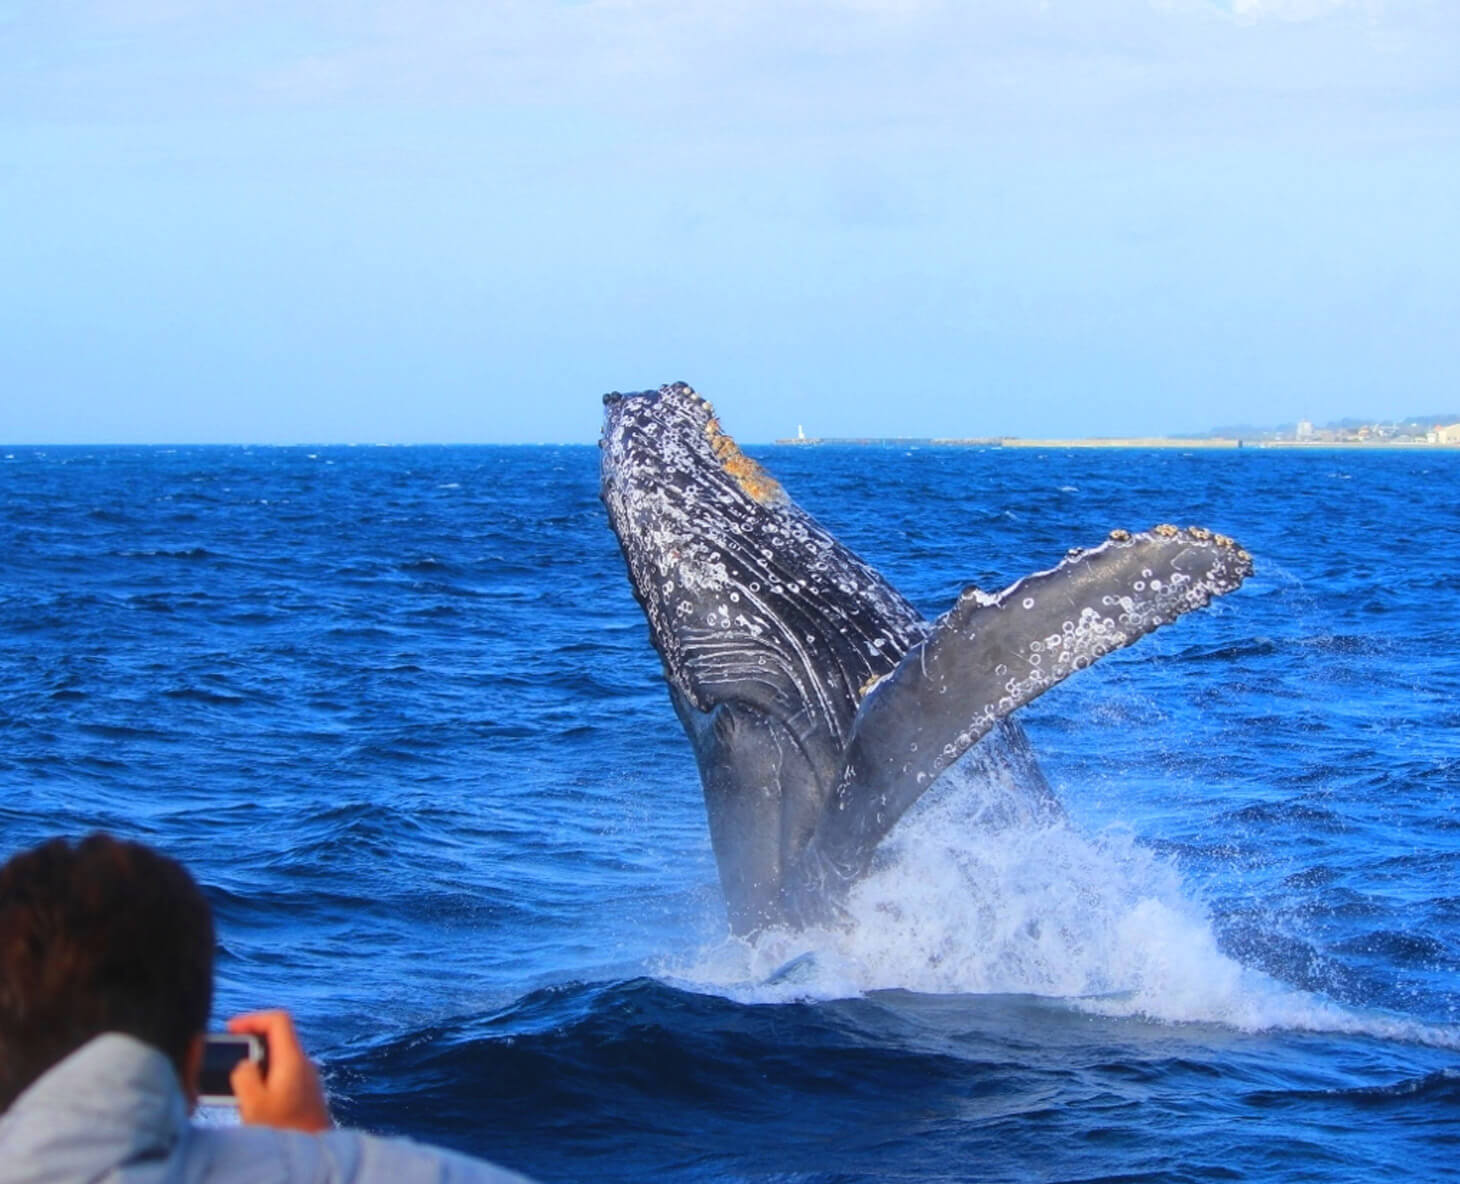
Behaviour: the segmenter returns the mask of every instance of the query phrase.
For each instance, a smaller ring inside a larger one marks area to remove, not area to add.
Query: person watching
[[[195,1127],[189,1117],[198,1097],[204,1036],[212,1005],[214,929],[209,903],[183,865],[140,844],[96,833],[75,844],[57,838],[12,857],[0,870],[0,1184],[296,1184],[523,1184],[525,1178],[480,1160],[404,1140],[335,1129],[320,1080],[285,1011],[262,1011],[232,1019],[229,1030],[260,1036],[268,1049],[268,1073],[245,1060],[231,1077],[243,1126]]]

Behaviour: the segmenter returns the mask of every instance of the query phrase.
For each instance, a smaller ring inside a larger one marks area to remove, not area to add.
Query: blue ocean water
[[[477,1152],[547,1180],[924,1181],[1433,1180],[1456,1177],[1460,1146],[1460,671],[1455,639],[1460,457],[1451,452],[1180,452],[751,448],[801,502],[932,617],[969,581],[993,590],[1119,528],[1193,522],[1234,534],[1256,557],[1257,573],[1242,590],[1075,677],[1020,713],[1066,814],[1034,821],[1000,809],[999,790],[950,773],[898,827],[841,931],[728,938],[691,753],[675,719],[598,495],[596,448],[28,448],[0,451],[0,832],[6,854],[51,835],[104,828],[156,844],[188,862],[210,893],[220,925],[218,1015],[273,1004],[293,1008],[345,1121]]]

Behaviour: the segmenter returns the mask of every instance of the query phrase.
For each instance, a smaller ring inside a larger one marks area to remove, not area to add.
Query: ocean
[[[53,835],[104,829],[156,845],[188,863],[214,902],[220,932],[217,1017],[268,1005],[293,1009],[342,1122],[467,1150],[549,1181],[1425,1181],[1460,1178],[1460,660],[1457,650],[1460,454],[1444,452],[750,448],[798,501],[933,617],[970,582],[993,591],[1121,528],[1195,523],[1236,536],[1258,564],[1246,586],[1060,685],[1019,713],[1064,812],[1031,819],[955,768],[895,829],[837,930],[729,937],[692,755],[674,714],[600,502],[595,447],[0,447],[0,451],[0,831],[5,855]]]

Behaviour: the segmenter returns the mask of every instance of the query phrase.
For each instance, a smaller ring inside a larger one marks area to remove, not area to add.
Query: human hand
[[[334,1125],[316,1069],[301,1046],[290,1015],[284,1010],[269,1010],[242,1015],[229,1020],[227,1026],[232,1033],[257,1035],[265,1041],[268,1059],[267,1076],[263,1075],[255,1062],[244,1060],[232,1071],[231,1082],[238,1104],[241,1119],[244,1123],[315,1133],[330,1129]]]

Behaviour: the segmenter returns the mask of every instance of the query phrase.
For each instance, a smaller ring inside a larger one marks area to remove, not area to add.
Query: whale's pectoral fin
[[[821,881],[830,873],[847,880],[860,876],[877,844],[929,784],[999,720],[1081,668],[1240,585],[1253,568],[1250,556],[1230,539],[1201,529],[1163,526],[1136,535],[1118,530],[1097,549],[1073,552],[1054,569],[1022,579],[995,597],[970,589],[860,705],[845,754],[844,770],[805,856],[806,876]]]

